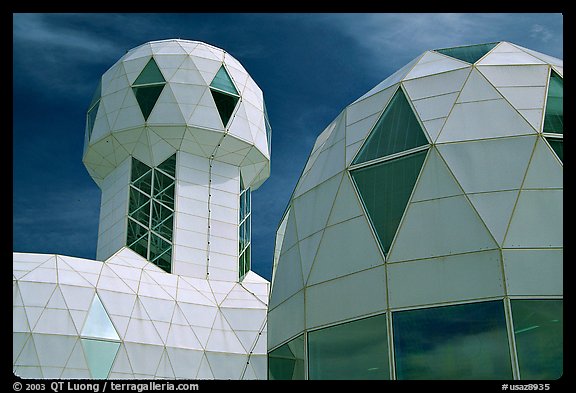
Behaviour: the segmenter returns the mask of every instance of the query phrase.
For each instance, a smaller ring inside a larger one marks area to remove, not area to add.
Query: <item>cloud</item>
[[[552,32],[547,28],[546,27],[539,24],[533,24],[530,30],[530,37],[541,40],[543,42],[549,42],[554,36]]]

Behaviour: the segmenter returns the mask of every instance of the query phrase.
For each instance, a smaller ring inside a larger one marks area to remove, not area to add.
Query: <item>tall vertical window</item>
[[[240,175],[240,197],[239,220],[239,279],[242,280],[245,275],[249,272],[251,267],[250,252],[251,226],[251,193],[249,187],[244,187],[242,178]]]
[[[164,270],[170,273],[171,269],[172,240],[173,232],[174,202],[176,156],[175,154],[155,168],[151,168],[133,157],[132,164],[128,219],[127,242],[128,247]]]

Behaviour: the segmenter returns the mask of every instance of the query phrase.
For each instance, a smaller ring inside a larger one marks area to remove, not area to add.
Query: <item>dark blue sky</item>
[[[174,38],[202,41],[224,49],[240,61],[263,91],[272,128],[272,169],[270,178],[252,195],[252,270],[270,280],[276,228],[317,136],[345,107],[395,71],[426,50],[461,45],[504,40],[563,59],[563,18],[561,14],[373,14],[262,14],[108,14],[13,14],[13,250],[21,252],[55,253],[93,259],[96,253],[100,192],[81,162],[86,110],[100,76],[128,50],[147,41]]]

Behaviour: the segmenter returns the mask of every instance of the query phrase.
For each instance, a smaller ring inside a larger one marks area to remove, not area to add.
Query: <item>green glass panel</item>
[[[173,210],[174,210],[174,198],[175,188],[174,184],[172,184],[164,190],[155,196],[155,200],[156,199],[160,201],[168,207]]]
[[[397,379],[427,379],[431,380],[478,379],[513,379],[503,301],[483,302],[396,312],[392,313],[396,369]]]
[[[128,220],[127,237],[127,243],[128,247],[137,253],[147,259],[148,241],[148,230],[144,227],[133,220],[129,218]]]
[[[105,339],[118,340],[120,339],[111,321],[97,294],[94,297],[81,333],[82,337],[87,337]]]
[[[149,226],[150,214],[150,201],[148,197],[131,186],[130,188],[129,216],[136,220],[140,223],[145,226]]]
[[[161,236],[169,240],[172,240],[173,230],[173,214],[169,214],[171,215],[169,216],[162,221],[157,223],[156,225],[153,225],[152,230]]]
[[[416,153],[355,170],[350,172],[377,236],[384,252],[387,253],[389,249],[424,161],[427,150]]]
[[[246,221],[245,221],[240,225],[239,232],[239,252],[242,252],[244,249],[246,245],[245,241],[246,235],[245,236],[246,228]]]
[[[97,379],[106,379],[108,376],[117,353],[120,346],[120,342],[113,342],[87,339],[81,338],[85,356],[92,378]]]
[[[168,176],[162,172],[154,169],[154,188],[153,195],[155,198],[161,193],[174,184],[174,179]]]
[[[171,252],[172,245],[168,242],[157,235],[151,232],[150,243],[150,256],[149,260],[157,265],[166,271],[170,273],[170,270],[166,268],[170,263],[167,264],[165,258],[162,258],[164,253]]]
[[[304,335],[302,334],[291,341],[272,351],[268,355],[268,375],[270,380],[300,380],[304,379]]]
[[[559,379],[563,373],[563,300],[511,300],[515,339],[521,379],[542,380]]]
[[[224,91],[234,95],[238,95],[238,92],[233,83],[224,66],[222,65],[217,73],[214,78],[210,86]]]
[[[152,201],[151,228],[157,232],[161,232],[162,235],[167,234],[166,238],[171,240],[172,230],[172,223],[173,211],[169,209],[160,203],[156,201]]]
[[[100,101],[98,101],[95,105],[90,108],[87,113],[88,131],[88,140],[90,140],[94,125],[97,114],[99,107]]]
[[[171,249],[168,249],[154,260],[153,263],[165,271],[169,273],[171,273]]]
[[[409,103],[401,89],[399,88],[384,111],[357,155],[352,164],[357,164],[414,148],[428,144],[428,142],[417,119],[412,110]]]
[[[249,187],[245,192],[245,196],[246,200],[245,201],[245,206],[244,215],[246,218],[251,211],[251,192]]]
[[[161,83],[166,82],[157,64],[153,58],[151,58],[146,65],[137,78],[133,84],[133,86],[145,85],[148,84]]]
[[[246,274],[251,268],[251,247],[249,243],[248,245],[245,251],[244,250],[245,259],[244,270],[244,274]]]
[[[133,87],[133,90],[143,115],[145,120],[147,120],[156,102],[164,87],[164,85],[154,85],[152,86]]]
[[[176,170],[176,154],[174,154],[166,160],[156,167],[161,170],[167,174],[175,178]]]
[[[499,43],[495,42],[496,43],[489,43],[464,46],[450,48],[438,49],[435,51],[469,63],[474,63],[495,47]]]
[[[144,175],[151,171],[151,168],[149,167],[145,164],[138,160],[134,158],[132,158],[131,177],[131,182],[134,183]],[[150,194],[150,191],[146,193]]]
[[[386,314],[376,316],[323,329],[309,332],[308,337],[308,357],[309,379],[322,380],[338,380],[342,379],[357,380],[390,380],[388,354]]]
[[[546,139],[561,161],[563,161],[563,139],[551,138],[546,138]]]
[[[220,91],[211,90],[212,95],[223,124],[225,126],[227,125],[230,118],[234,110],[239,99],[239,97],[219,92]]]
[[[552,70],[550,77],[548,89],[548,94],[544,121],[543,132],[556,133],[563,134],[563,79],[556,73]]]

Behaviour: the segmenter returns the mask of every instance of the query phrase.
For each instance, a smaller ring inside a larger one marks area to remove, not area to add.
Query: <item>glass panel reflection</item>
[[[386,314],[376,316],[315,331],[308,333],[308,339],[309,379],[335,380],[344,379],[382,380],[390,379],[389,369],[387,335]]]
[[[514,330],[521,379],[543,380],[550,379],[556,379],[562,376],[563,370],[563,300],[511,300]]]
[[[268,375],[270,380],[300,380],[304,379],[304,333],[296,338],[269,353],[268,358]]]
[[[490,301],[477,303],[395,312],[393,314],[393,324],[397,379],[512,379],[512,372],[503,301]]]

